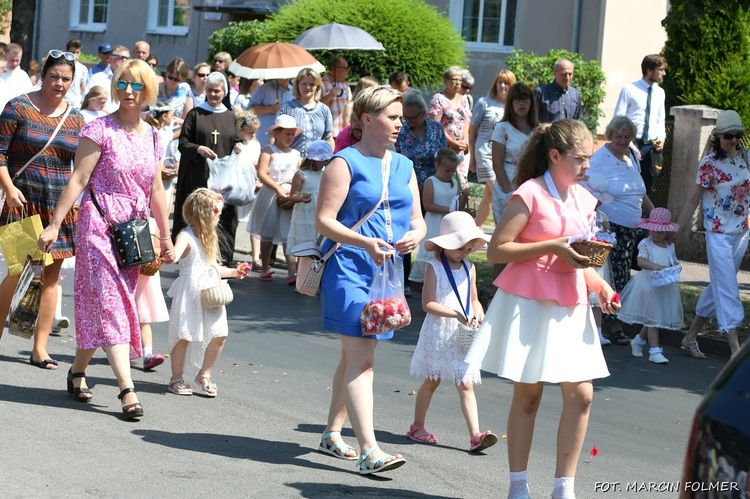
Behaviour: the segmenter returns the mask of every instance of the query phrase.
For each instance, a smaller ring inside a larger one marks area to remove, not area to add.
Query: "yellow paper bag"
[[[26,263],[27,255],[37,259],[39,251],[37,241],[43,229],[41,219],[39,215],[34,215],[0,227],[0,246],[8,266],[9,275],[19,275],[22,271]],[[52,256],[48,253],[44,253],[42,257],[43,266],[47,266],[53,263]]]

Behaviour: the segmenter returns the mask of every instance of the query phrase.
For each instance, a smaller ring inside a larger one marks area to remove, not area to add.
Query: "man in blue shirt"
[[[538,105],[539,123],[549,123],[563,119],[581,119],[582,113],[579,91],[570,86],[574,72],[574,64],[568,59],[559,59],[554,66],[554,74],[555,80],[551,83],[535,88],[534,95]]]
[[[99,63],[89,69],[89,79],[94,75],[100,72],[105,72],[110,70],[109,66],[109,62],[110,56],[112,52],[112,46],[108,43],[104,43],[99,46],[98,51],[98,55],[100,59]]]

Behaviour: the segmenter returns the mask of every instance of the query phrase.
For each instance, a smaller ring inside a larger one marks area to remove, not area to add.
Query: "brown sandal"
[[[623,331],[622,328],[614,331],[610,331],[609,340],[614,344],[622,346],[629,345],[631,340]]]

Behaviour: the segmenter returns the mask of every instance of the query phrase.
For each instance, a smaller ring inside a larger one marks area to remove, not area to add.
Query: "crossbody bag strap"
[[[465,305],[459,293],[456,282],[453,276],[452,270],[449,266],[445,252],[442,252],[440,258],[447,277],[467,321],[469,320],[469,315],[471,304],[471,292],[472,290],[470,273],[468,266],[465,261],[461,261],[463,269],[466,273],[468,286],[467,288],[466,303]]]
[[[68,105],[60,121],[54,130],[44,147],[42,148],[23,165],[15,174],[12,179],[13,183],[23,171],[35,160],[42,155],[55,138],[68,116],[72,108]]]
[[[384,159],[385,163],[383,167],[383,189],[381,193],[381,198],[377,204],[362,218],[355,224],[351,227],[351,231],[355,231],[361,226],[374,214],[382,203],[387,202],[388,190],[388,182],[390,175],[390,171],[391,155],[390,151],[386,150],[386,155]],[[341,243],[337,243],[322,257],[322,261],[327,261],[341,245]],[[316,243],[321,246],[325,237],[320,235]],[[389,212],[386,219],[390,219],[390,213]],[[389,211],[387,204],[385,208]]]

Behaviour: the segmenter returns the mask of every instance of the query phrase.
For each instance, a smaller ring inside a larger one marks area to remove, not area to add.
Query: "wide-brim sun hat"
[[[649,218],[643,218],[637,223],[636,227],[651,231],[664,232],[677,232],[679,229],[679,225],[671,221],[672,217],[671,212],[665,208],[654,208],[650,213]]]
[[[715,129],[711,132],[715,135],[732,132],[744,132],[745,128],[739,115],[735,110],[725,110],[720,112],[717,118]]]
[[[271,125],[267,130],[267,134],[271,135],[275,129],[279,128],[288,129],[295,129],[295,137],[299,135],[302,131],[302,128],[297,126],[295,119],[289,115],[284,114],[276,117],[274,125]]]
[[[440,225],[440,235],[432,238],[425,242],[425,249],[429,251],[435,251],[437,246],[447,250],[453,250],[461,248],[471,241],[478,240],[472,251],[475,251],[480,248],[490,240],[490,236],[477,226],[471,215],[463,211],[454,211],[444,216]]]
[[[329,142],[324,140],[316,140],[309,145],[307,149],[307,159],[315,161],[327,161],[331,159],[333,155],[333,150]]]
[[[607,178],[599,175],[590,175],[588,179],[580,182],[580,185],[586,189],[590,193],[601,203],[608,203],[613,201],[614,197],[608,193],[609,186],[609,182]]]

